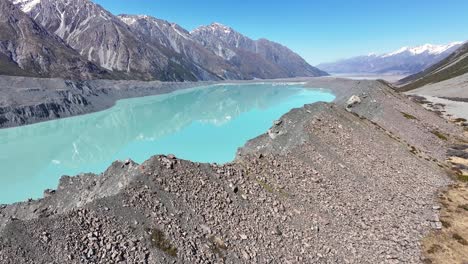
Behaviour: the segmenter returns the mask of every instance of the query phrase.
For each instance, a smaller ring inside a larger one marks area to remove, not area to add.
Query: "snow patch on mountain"
[[[371,53],[367,55],[359,56],[330,63],[323,63],[316,66],[325,71],[337,74],[391,74],[404,75],[413,74],[417,72],[422,71],[445,58],[461,46],[464,43],[456,41],[443,45],[426,44],[414,47],[403,47],[395,51],[389,53],[379,54]]]
[[[445,45],[441,45],[425,44],[420,46],[412,47],[403,47],[393,52],[382,55],[381,57],[386,58],[384,57],[389,57],[404,53],[408,53],[412,55],[417,55],[425,53],[433,55],[436,55],[441,54],[446,51],[456,46],[460,46],[463,42],[460,42],[456,41],[458,42],[453,42]]]
[[[197,28],[190,32],[192,34],[197,32],[209,30],[213,32],[222,32],[226,34],[230,34],[234,30],[230,27],[229,27],[217,22],[213,22],[213,23],[207,26],[201,26]]]
[[[16,5],[19,6],[22,11],[26,13],[31,11],[33,8],[39,4],[40,4],[41,0],[15,0],[11,1]]]

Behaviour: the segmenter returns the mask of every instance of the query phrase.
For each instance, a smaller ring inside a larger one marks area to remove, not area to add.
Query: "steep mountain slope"
[[[468,73],[468,43],[465,43],[458,49],[445,59],[427,69],[426,70],[403,79],[399,83],[402,91],[406,91],[414,89],[422,86],[427,84],[440,82],[446,80]]]
[[[176,24],[146,16],[133,16],[127,15],[115,16],[90,0],[10,0],[51,33],[56,35],[87,59],[110,71],[119,78],[127,78],[149,80],[184,81],[232,79],[277,78],[326,75],[326,73],[314,68],[298,55],[287,48],[267,40],[254,41],[227,27],[217,24],[200,28],[190,33]]]
[[[272,78],[269,76],[286,77],[309,76],[323,76],[328,74],[311,66],[301,57],[287,48],[276,43],[263,39],[255,41],[239,33],[231,28],[218,23],[214,23],[208,26],[203,26],[198,28],[191,32],[191,36],[205,47],[236,66],[242,74],[257,78]]]
[[[222,58],[213,53],[191,38],[190,33],[178,25],[167,21],[144,15],[119,15],[118,17],[131,28],[132,31],[137,33],[144,38],[147,43],[153,43],[162,46],[167,50],[171,50],[184,60],[191,63],[196,67],[207,73],[207,75],[212,75],[201,79],[241,79],[242,77],[231,65]]]
[[[336,62],[320,64],[316,67],[332,73],[350,73],[373,74],[411,74],[416,73],[425,69],[445,58],[462,45],[462,42],[454,42],[446,45],[437,45],[427,44],[416,47],[404,47],[396,51],[382,55],[370,54],[366,56],[360,56],[342,60]]]
[[[11,75],[33,76],[46,77],[59,77],[75,79],[87,79],[99,76],[105,76],[105,71],[84,59],[74,50],[68,46],[58,37],[50,33],[38,24],[7,0],[0,0],[0,74]]]
[[[138,34],[131,31],[129,27],[118,18],[107,11],[100,6],[88,0],[12,0],[47,30],[54,33],[85,57],[109,70],[125,73],[133,78],[144,79],[172,80],[176,81],[204,79],[198,68],[185,62],[178,57],[176,53],[161,46],[143,41]]]

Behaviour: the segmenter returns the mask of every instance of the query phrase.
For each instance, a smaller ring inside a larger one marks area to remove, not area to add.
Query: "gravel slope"
[[[319,103],[292,110],[275,123],[268,132],[250,141],[238,151],[236,161],[223,165],[194,163],[173,157],[156,156],[139,165],[130,161],[116,162],[102,175],[81,175],[77,177],[62,177],[58,190],[46,192],[45,199],[0,207],[0,263],[148,263],[422,263],[419,240],[432,229],[442,226],[434,209],[437,190],[451,183],[445,172],[445,152],[449,143],[455,143],[463,131],[392,90],[382,82],[319,78],[308,81],[308,86],[328,88],[335,92],[337,99],[333,104]],[[351,95],[358,95],[362,102],[347,108],[346,102]]]

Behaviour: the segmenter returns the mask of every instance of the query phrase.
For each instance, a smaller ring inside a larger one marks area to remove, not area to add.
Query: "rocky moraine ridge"
[[[275,123],[268,132],[250,141],[238,151],[235,161],[223,165],[195,163],[172,156],[154,156],[140,165],[130,161],[117,161],[101,175],[85,174],[74,177],[63,176],[57,190],[47,190],[44,199],[0,207],[0,263],[313,263],[423,263],[419,240],[431,230],[442,227],[438,217],[437,190],[453,182],[445,173],[449,167],[444,163],[449,144],[459,144],[461,129],[411,101],[382,82],[320,78],[309,80],[307,86],[332,89],[337,97],[334,103],[317,103],[292,110]]]

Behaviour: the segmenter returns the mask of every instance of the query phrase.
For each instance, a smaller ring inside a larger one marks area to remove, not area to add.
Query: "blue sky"
[[[427,43],[440,44],[468,39],[468,21],[467,17],[468,1],[464,0],[325,0],[319,1],[307,0],[152,0],[93,0],[115,14],[146,14],[177,23],[189,30],[201,25],[217,22],[227,25],[248,36],[255,39],[263,37],[284,44],[302,56],[313,65],[342,58],[374,52],[379,53],[395,50],[403,46],[413,46]]]

